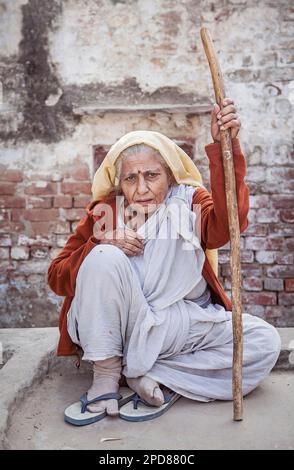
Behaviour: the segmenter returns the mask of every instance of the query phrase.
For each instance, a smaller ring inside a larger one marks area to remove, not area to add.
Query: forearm
[[[88,241],[84,243],[74,251],[63,256],[63,253],[52,262],[48,270],[48,282],[49,286],[54,293],[60,296],[74,296],[75,290],[76,279],[80,266],[85,258],[93,248],[97,245],[98,241],[92,236]]]
[[[71,235],[62,251],[52,262],[48,270],[48,283],[50,287],[57,295],[66,296],[73,296],[75,291],[75,284],[78,271],[82,262],[87,255],[99,242],[93,235],[93,220],[88,216],[80,221],[75,233]]]
[[[222,157],[220,144],[208,144],[205,148],[209,160],[211,187],[211,193],[204,189],[198,188],[193,199],[193,204],[201,204],[201,228],[202,244],[207,248],[212,249],[221,247],[228,242],[230,238],[229,231],[228,215],[226,201],[225,184]],[[249,189],[244,180],[246,173],[246,161],[242,153],[238,139],[233,139],[232,144],[236,183],[236,188],[240,230],[241,232],[245,230],[248,225],[248,221],[247,217],[249,209]]]

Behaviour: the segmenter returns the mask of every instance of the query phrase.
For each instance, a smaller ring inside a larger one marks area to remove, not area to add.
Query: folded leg
[[[217,399],[224,400],[232,400],[232,371],[233,343],[232,320],[215,323],[208,333],[197,346],[195,350],[191,352],[156,361],[152,369],[148,372],[147,376],[167,386],[176,392],[188,398],[203,401],[209,401]],[[248,394],[267,376],[277,361],[281,347],[280,336],[274,327],[260,318],[247,314],[243,314],[243,395]]]

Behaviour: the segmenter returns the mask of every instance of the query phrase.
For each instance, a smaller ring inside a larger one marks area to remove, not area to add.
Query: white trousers
[[[182,308],[175,309],[163,319],[150,310],[141,288],[139,280],[127,256],[118,248],[111,245],[103,244],[94,248],[83,261],[77,276],[75,296],[68,314],[68,331],[73,342],[81,346],[84,352],[83,360],[94,361],[120,355],[123,359],[123,374],[128,377],[148,376],[188,398],[201,401],[232,400],[232,368],[233,340],[231,312],[226,312],[222,306],[212,303],[203,310],[204,322],[194,318],[195,303],[189,300],[185,301],[185,315],[189,314],[189,327],[185,334],[185,341],[179,341],[183,331]],[[277,361],[281,347],[280,336],[274,327],[262,319],[243,312],[243,395],[248,394],[267,376]],[[153,315],[157,320],[149,326],[148,332],[144,336],[141,330],[145,321],[142,315]],[[207,321],[208,315],[216,320]]]

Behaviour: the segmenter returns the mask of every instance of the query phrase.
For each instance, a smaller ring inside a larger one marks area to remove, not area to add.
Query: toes
[[[93,413],[98,413],[102,411],[106,410],[107,414],[111,416],[117,416],[119,412],[118,411],[118,404],[117,400],[108,400],[106,401],[101,401],[100,403],[92,404],[87,406],[87,410]]]
[[[163,394],[162,393],[159,387],[154,387],[151,389],[145,390],[145,392],[142,398],[146,401],[151,405],[156,406],[160,406],[163,404],[164,400]]]
[[[151,385],[152,386],[148,385],[144,390],[144,395],[147,400],[152,400],[154,396],[154,392],[155,388]]]
[[[105,410],[107,405],[105,401],[101,401],[100,403],[94,403],[90,405],[87,406],[87,410],[93,413],[97,413]]]
[[[157,405],[160,406],[164,403],[164,397],[163,393],[159,387],[156,387],[154,390],[154,399]]]
[[[116,400],[109,400],[106,407],[107,414],[110,416],[117,416],[119,414],[118,407],[118,401]]]

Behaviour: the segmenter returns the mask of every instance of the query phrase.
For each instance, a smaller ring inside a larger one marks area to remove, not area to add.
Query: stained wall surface
[[[200,27],[207,26],[211,31],[223,70],[228,95],[235,100],[242,123],[241,142],[247,161],[247,179],[251,192],[250,226],[242,236],[243,304],[246,311],[258,315],[279,326],[294,325],[293,210],[293,110],[294,92],[293,69],[293,30],[294,10],[289,1],[218,0],[214,1],[184,0],[119,0],[1,0],[0,5],[1,78],[0,151],[0,201],[1,207],[0,240],[1,279],[0,326],[55,326],[61,300],[48,289],[45,279],[48,265],[61,249],[85,212],[84,207],[90,199],[90,187],[94,170],[101,162],[111,144],[128,131],[139,129],[157,130],[167,135],[183,147],[199,167],[209,190],[209,169],[203,146],[210,142],[210,111],[214,99],[209,71],[199,35]],[[219,276],[229,294],[230,290],[229,250],[227,246],[219,252]]]

